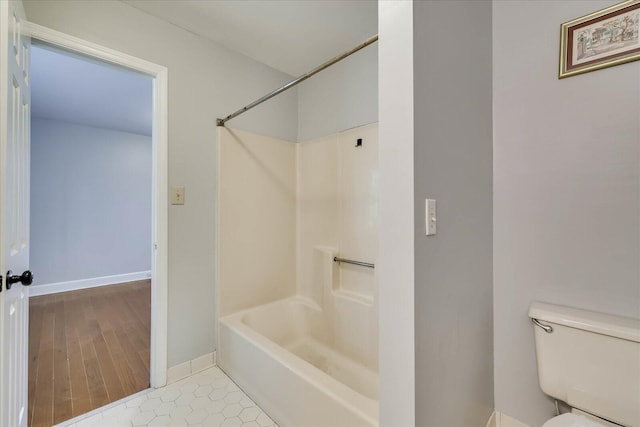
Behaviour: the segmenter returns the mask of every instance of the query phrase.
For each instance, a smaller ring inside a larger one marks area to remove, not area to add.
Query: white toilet
[[[529,310],[529,316],[534,324],[539,383],[544,393],[570,406],[573,411],[553,418],[546,422],[542,427],[592,427],[611,426],[640,427],[640,319],[629,318],[545,303],[533,302]]]

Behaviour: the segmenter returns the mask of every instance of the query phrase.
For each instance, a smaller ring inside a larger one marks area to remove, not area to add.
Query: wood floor
[[[146,280],[35,297],[30,298],[29,353],[29,411],[28,426],[49,427],[149,387],[150,313],[150,280]]]

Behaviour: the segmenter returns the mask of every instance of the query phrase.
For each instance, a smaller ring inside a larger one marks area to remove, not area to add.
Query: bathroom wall
[[[414,289],[414,132],[413,2],[381,0],[378,4],[379,51],[379,169],[380,173],[379,192],[379,246],[376,273],[379,285],[379,340],[380,426],[416,426],[415,414]]]
[[[416,426],[484,426],[493,410],[492,235],[492,82],[491,1],[470,0],[414,2],[413,14],[414,42],[414,115],[415,131],[414,154],[415,186],[415,340],[416,361]],[[425,236],[425,198],[437,199],[437,235]]]
[[[151,271],[151,137],[112,130],[72,124],[48,119],[33,118],[31,136],[31,239],[30,266],[35,273],[33,287],[55,283]]]
[[[173,366],[213,351],[216,343],[214,277],[216,201],[215,189],[216,169],[216,118],[228,114],[288,81],[291,77],[171,24],[149,15],[119,1],[24,1],[28,20],[168,67],[169,81],[169,184],[186,186],[185,206],[169,206],[168,349],[168,365]],[[261,134],[295,141],[297,134],[297,93],[294,89],[232,121],[235,128],[251,130]]]
[[[296,286],[296,144],[243,131],[219,127],[218,132],[218,176],[219,190],[217,203],[218,209],[218,273],[217,277],[220,317],[236,311],[294,295]]]
[[[298,85],[298,141],[306,141],[355,127],[378,122],[378,43],[374,43]]]
[[[343,263],[336,264],[332,260],[334,256],[376,264],[378,244],[378,124],[372,124],[333,134],[297,145],[297,294],[311,299],[319,305],[332,322],[336,348],[372,369],[377,370],[378,326],[377,287],[375,269]],[[362,146],[356,147],[358,138],[362,140]]]
[[[539,426],[555,413],[553,402],[540,391],[537,379],[533,328],[527,316],[528,304],[536,300],[640,318],[640,61],[559,80],[557,76],[559,33],[559,24],[611,5],[618,1],[494,1],[493,6],[494,189],[494,269],[495,379],[496,409],[533,426]]]

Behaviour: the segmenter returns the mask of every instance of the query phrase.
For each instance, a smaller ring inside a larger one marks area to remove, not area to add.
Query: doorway
[[[150,150],[150,231],[147,239],[147,253],[150,257],[149,269],[122,274],[105,274],[84,282],[88,289],[74,289],[78,280],[53,279],[49,291],[71,291],[66,293],[70,298],[68,315],[76,321],[83,316],[71,314],[84,298],[88,303],[78,313],[84,313],[92,322],[84,330],[98,339],[92,341],[93,353],[88,350],[89,358],[96,362],[82,360],[81,366],[87,371],[86,379],[102,375],[106,387],[105,373],[120,381],[120,386],[111,387],[113,398],[94,399],[100,406],[123,397],[139,388],[160,387],[166,384],[167,358],[166,338],[167,324],[167,287],[166,283],[167,255],[167,77],[166,68],[33,24],[28,24],[26,29],[35,45],[44,45],[48,49],[61,50],[67,55],[78,55],[107,67],[125,69],[144,75],[151,80],[152,92]],[[35,323],[50,325],[44,322],[45,317],[60,315],[53,306],[65,307],[59,304],[60,295],[38,289],[37,281],[31,288],[35,308],[39,300],[52,296],[54,301],[48,310],[34,310],[34,315],[39,317]],[[111,335],[101,332],[96,335],[95,326],[100,324],[100,319],[105,323],[122,324],[124,319],[135,320],[140,325],[147,323],[147,332],[131,327],[127,333],[131,336],[120,340],[114,327]],[[51,416],[52,424],[77,416],[77,412],[64,409],[59,417]],[[133,368],[137,373],[128,374],[124,365],[135,359],[130,354],[138,354],[138,366]],[[70,365],[71,358],[59,357],[58,371],[63,370],[65,361],[70,374],[74,368]],[[76,406],[89,410],[96,406],[81,399]],[[52,338],[59,339],[65,328],[54,328]],[[119,343],[121,352],[108,349],[109,341]],[[38,385],[32,383],[30,377],[29,390],[38,390]],[[107,305],[117,308],[110,314],[104,310]],[[145,371],[146,379],[139,376],[140,369]],[[38,331],[38,340],[43,341],[42,331]],[[66,347],[73,347],[73,341],[67,341]],[[87,389],[91,388],[90,380],[86,380]],[[108,362],[104,355],[110,356],[111,368]],[[139,314],[147,311],[147,319]],[[73,395],[73,385],[67,393]],[[55,361],[49,365],[56,370]],[[33,408],[29,401],[29,415]],[[34,364],[30,357],[29,369]],[[141,337],[147,333],[147,342]],[[45,367],[44,377],[49,377]],[[54,386],[45,382],[45,387]],[[101,356],[105,364],[100,365]],[[116,360],[120,356],[120,365]],[[41,306],[48,305],[42,301]]]
[[[34,42],[30,48],[31,128],[30,185],[30,270],[37,272],[30,287],[28,421],[31,426],[54,425],[149,388],[151,259],[152,79],[147,76]]]

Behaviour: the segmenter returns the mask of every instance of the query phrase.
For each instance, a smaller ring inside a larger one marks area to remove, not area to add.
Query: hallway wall
[[[151,137],[33,117],[31,136],[31,194],[30,265],[34,273],[34,288],[40,285],[151,271]]]

